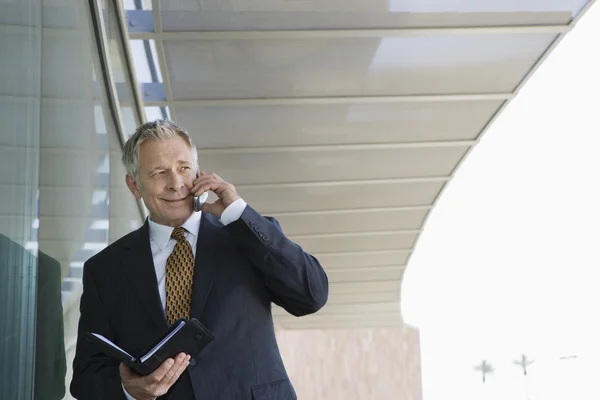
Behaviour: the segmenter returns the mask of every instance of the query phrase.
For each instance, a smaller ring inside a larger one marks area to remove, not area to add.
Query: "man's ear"
[[[131,175],[126,175],[126,182],[127,186],[132,193],[136,198],[138,200],[142,199],[142,195],[138,188],[138,185],[135,180]]]

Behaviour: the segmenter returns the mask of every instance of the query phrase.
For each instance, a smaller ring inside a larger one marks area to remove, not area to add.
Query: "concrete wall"
[[[299,399],[322,400],[389,400],[393,399],[412,400],[422,400],[422,392],[419,332],[415,328],[405,327],[378,329],[281,331],[277,332],[279,345],[286,367]]]

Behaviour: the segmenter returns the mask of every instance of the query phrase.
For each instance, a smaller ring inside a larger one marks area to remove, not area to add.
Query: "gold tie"
[[[167,260],[166,267],[166,314],[169,325],[181,318],[189,318],[194,270],[194,258],[192,248],[190,244],[185,237],[185,229],[181,227],[176,227],[170,236],[177,241],[176,245]]]

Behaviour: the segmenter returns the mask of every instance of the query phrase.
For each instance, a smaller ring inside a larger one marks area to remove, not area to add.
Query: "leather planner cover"
[[[188,354],[193,358],[197,357],[200,353],[214,338],[212,334],[196,319],[192,317],[189,321],[182,319],[174,323],[164,335],[150,348],[137,358],[129,353],[101,335],[89,332],[85,332],[85,338],[98,347],[98,349],[108,356],[117,360],[122,361],[135,371],[142,375],[146,375],[150,374],[155,370],[166,360],[174,357],[181,352]]]

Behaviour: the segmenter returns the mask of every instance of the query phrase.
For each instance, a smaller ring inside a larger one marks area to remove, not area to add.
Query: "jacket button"
[[[195,358],[191,358],[189,362],[189,366],[191,366],[192,367],[196,365],[196,360]]]

